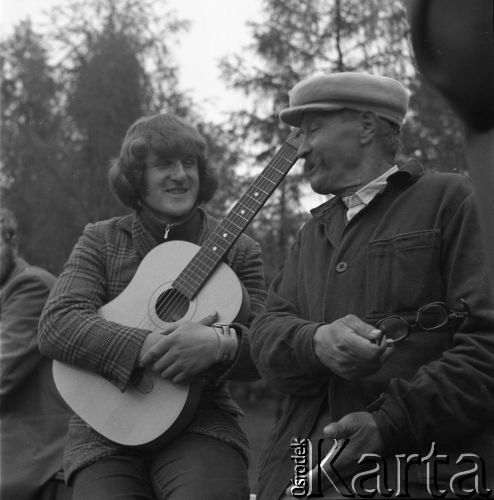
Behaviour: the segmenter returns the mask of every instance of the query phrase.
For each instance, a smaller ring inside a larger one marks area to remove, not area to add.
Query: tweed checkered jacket
[[[120,294],[131,280],[144,256],[158,244],[136,213],[87,225],[81,237],[75,246],[48,300],[40,321],[39,338],[41,351],[49,357],[94,371],[109,380],[122,390],[130,383],[137,362],[139,351],[148,331],[106,321],[96,315],[97,310]],[[245,325],[240,326],[241,338],[239,353],[232,365],[215,367],[209,375],[196,416],[186,431],[200,433],[221,439],[236,447],[247,457],[247,441],[236,420],[241,411],[228,394],[225,384],[225,378],[244,380],[257,378],[257,372],[251,359],[247,326],[254,315],[263,309],[265,298],[264,274],[260,245],[247,235],[242,234],[225,258],[247,290],[251,304],[251,317]],[[119,447],[94,431],[75,414],[71,420],[67,437],[64,458],[64,466],[67,481],[76,470],[118,451]],[[202,212],[202,224],[198,241],[201,245],[217,224],[217,220]]]

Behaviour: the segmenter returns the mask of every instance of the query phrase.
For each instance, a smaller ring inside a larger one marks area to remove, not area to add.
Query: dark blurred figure
[[[60,398],[54,385],[51,368],[51,361],[41,355],[38,348],[37,337],[38,320],[55,278],[46,270],[30,265],[18,255],[15,218],[9,210],[2,208],[0,212],[0,432],[1,439],[0,486],[0,499],[5,500],[25,500],[38,499],[42,489],[62,467],[62,448],[68,420],[68,410]]]
[[[466,150],[469,172],[474,184],[485,243],[489,251],[487,253],[491,286],[494,287],[494,166],[494,0],[477,0],[470,2],[463,0],[405,0],[411,28],[412,43],[419,68],[425,77],[446,98],[463,122],[466,130]]]

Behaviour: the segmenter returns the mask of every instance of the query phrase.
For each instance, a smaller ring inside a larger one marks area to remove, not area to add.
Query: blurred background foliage
[[[65,0],[49,12],[42,32],[38,32],[28,19],[19,23],[11,34],[1,39],[1,64],[3,77],[1,87],[1,201],[15,212],[19,221],[21,250],[27,260],[58,274],[85,224],[126,212],[109,193],[106,177],[110,158],[117,155],[125,131],[138,116],[160,112],[176,113],[198,126],[210,145],[210,163],[218,169],[221,181],[219,192],[209,206],[211,213],[222,217],[271,158],[290,130],[279,122],[278,113],[288,102],[288,90],[298,81],[317,72],[360,70],[384,74],[399,79],[411,90],[411,106],[404,132],[403,158],[418,158],[428,170],[465,172],[462,128],[440,96],[426,86],[416,71],[410,46],[404,6],[401,0],[264,0],[262,18],[250,24],[251,42],[241,53],[224,58],[220,65],[225,82],[246,96],[222,123],[209,121],[201,112],[201,105],[182,92],[178,75],[179,62],[173,58],[173,44],[188,30],[189,22],[163,10],[157,16],[156,3],[150,0]],[[309,216],[303,202],[310,193],[299,166],[294,168],[247,230],[262,243],[268,283],[281,267],[298,227]],[[247,386],[232,386],[240,399],[250,402],[274,397],[261,381]]]
[[[173,58],[173,45],[189,28],[189,22],[166,10],[157,15],[154,0],[64,0],[49,12],[41,35],[28,20],[20,22],[12,33],[1,40],[2,91],[1,126],[1,177],[2,203],[14,209],[20,223],[22,252],[29,260],[58,274],[85,223],[118,215],[125,210],[109,193],[106,178],[109,159],[117,155],[126,128],[139,116],[162,111],[179,114],[198,126],[210,144],[210,161],[219,171],[222,186],[209,208],[216,215],[222,217],[271,158],[290,130],[278,121],[279,110],[288,104],[288,91],[297,81],[316,72],[362,70],[385,74],[402,80],[412,92],[411,108],[404,132],[403,156],[419,158],[427,169],[464,172],[465,166],[462,129],[442,99],[423,83],[416,71],[409,44],[408,27],[402,1],[312,0],[264,0],[262,18],[250,24],[251,43],[242,53],[225,58],[220,64],[225,82],[246,96],[223,123],[212,122],[201,114],[201,105],[182,92],[178,75],[179,62]],[[295,167],[248,229],[263,244],[268,282],[278,270],[298,228],[308,214],[302,202],[309,192],[300,167]]]

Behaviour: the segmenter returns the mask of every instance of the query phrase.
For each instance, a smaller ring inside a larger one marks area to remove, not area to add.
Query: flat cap
[[[344,109],[351,109],[361,111],[370,111],[401,126],[408,108],[409,94],[406,88],[400,83],[392,78],[360,72],[342,72],[325,75],[319,75],[303,80],[294,86],[290,93],[290,106],[280,111],[280,119],[287,124],[299,127],[304,113],[315,111],[332,111]]]

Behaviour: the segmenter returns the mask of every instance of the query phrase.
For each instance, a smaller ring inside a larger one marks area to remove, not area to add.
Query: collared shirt
[[[388,177],[398,171],[398,167],[395,165],[380,176],[358,190],[358,191],[351,195],[346,197],[342,197],[343,202],[347,208],[346,218],[349,221],[359,212],[369,204],[375,196],[384,190],[387,184]]]

